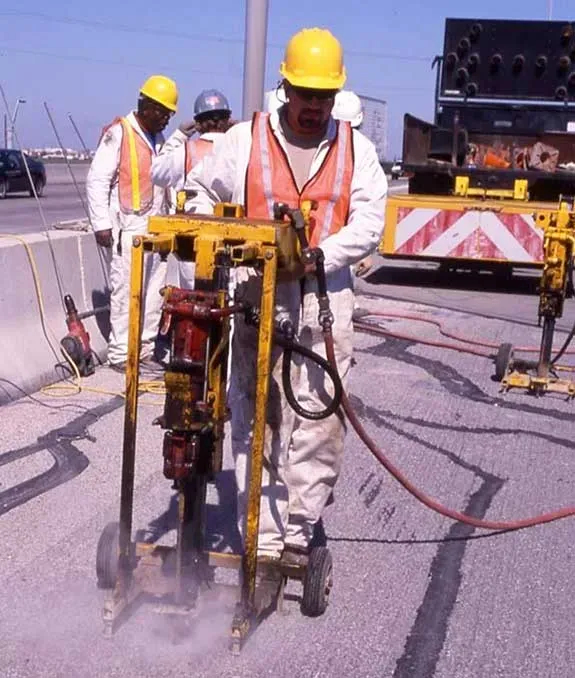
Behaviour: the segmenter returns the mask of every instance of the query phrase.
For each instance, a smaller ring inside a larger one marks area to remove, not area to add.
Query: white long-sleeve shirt
[[[359,132],[353,129],[354,169],[352,177],[349,216],[347,224],[336,233],[329,236],[319,244],[324,253],[326,273],[331,273],[361,260],[376,249],[381,240],[384,227],[385,209],[388,186],[385,174],[379,162],[374,144]],[[252,122],[243,122],[232,127],[223,137],[214,153],[206,157],[199,167],[190,173],[185,188],[196,191],[198,195],[191,200],[192,210],[197,213],[212,214],[216,202],[228,202],[245,205],[245,183],[252,142]],[[336,133],[336,122],[331,118],[325,140],[320,143],[310,168],[309,179],[318,172]],[[285,140],[277,112],[271,114],[270,123],[276,137],[288,156]]]
[[[102,231],[117,228],[130,232],[144,233],[147,228],[148,216],[167,213],[166,191],[158,186],[154,186],[154,197],[152,206],[146,214],[141,215],[123,214],[120,209],[118,191],[118,174],[123,131],[120,123],[116,123],[107,130],[99,144],[91,164],[86,181],[86,189],[90,218],[94,231]],[[158,134],[155,138],[155,148],[151,143],[149,138],[141,128],[133,112],[125,117],[136,132],[147,144],[156,156],[164,142],[163,134]]]
[[[176,130],[168,139],[157,156],[153,159],[151,172],[154,184],[167,188],[172,188],[179,191],[184,189],[186,177],[185,164],[186,152],[185,154],[186,145],[189,139],[182,131]],[[223,133],[214,132],[210,132],[201,135],[196,138],[214,142],[223,136]]]

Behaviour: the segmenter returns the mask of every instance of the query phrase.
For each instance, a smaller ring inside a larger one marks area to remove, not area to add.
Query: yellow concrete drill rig
[[[107,590],[104,612],[105,630],[111,636],[121,614],[143,594],[159,600],[158,611],[178,616],[192,611],[203,589],[213,585],[215,567],[232,568],[240,571],[240,594],[232,625],[231,646],[236,652],[263,614],[281,603],[287,578],[303,581],[302,605],[306,614],[319,615],[326,610],[332,577],[331,555],[325,546],[312,550],[306,567],[284,566],[257,557],[257,549],[266,412],[270,377],[270,359],[273,341],[284,347],[284,360],[297,351],[318,364],[329,374],[334,386],[334,397],[322,416],[333,414],[340,406],[343,390],[336,370],[324,359],[294,342],[293,328],[274,326],[276,275],[279,270],[290,271],[301,262],[317,264],[320,313],[319,321],[328,332],[331,322],[321,250],[307,247],[307,226],[313,205],[308,202],[296,211],[282,204],[275,206],[275,221],[244,220],[241,206],[218,204],[213,217],[183,214],[149,219],[149,234],[133,238],[125,412],[119,523],[110,523],[101,534],[97,551],[97,573],[99,586]],[[154,252],[166,257],[170,252],[182,261],[195,261],[194,289],[164,288],[162,332],[170,334],[171,354],[165,377],[165,407],[159,422],[165,431],[163,446],[164,477],[174,482],[179,506],[176,546],[171,547],[132,540],[134,481],[138,403],[140,334],[144,253]],[[222,468],[230,320],[234,313],[242,313],[259,327],[255,413],[248,487],[248,505],[243,553],[217,553],[204,550],[206,486]],[[262,274],[262,292],[259,309],[231,303],[228,293],[230,272],[236,266],[256,267]],[[288,399],[293,398],[292,387],[284,382]]]

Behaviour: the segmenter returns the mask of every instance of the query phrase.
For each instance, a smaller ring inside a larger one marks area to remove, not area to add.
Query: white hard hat
[[[354,92],[347,90],[342,90],[336,94],[332,115],[334,119],[350,122],[351,126],[355,128],[359,127],[363,121],[363,109],[361,100]]]
[[[278,87],[265,93],[265,111],[268,113],[273,113],[278,111],[285,102],[285,96],[283,101],[278,94]],[[281,91],[283,94],[283,88],[279,88]]]

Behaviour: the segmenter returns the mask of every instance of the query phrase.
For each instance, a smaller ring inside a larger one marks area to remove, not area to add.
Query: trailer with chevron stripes
[[[443,55],[436,57],[435,115],[433,124],[408,114],[404,116],[403,165],[409,180],[408,193],[388,196],[385,233],[378,251],[385,257],[435,261],[448,266],[506,267],[540,267],[543,262],[543,232],[534,221],[534,213],[555,212],[561,198],[575,195],[575,24],[557,21],[529,21],[446,19]]]

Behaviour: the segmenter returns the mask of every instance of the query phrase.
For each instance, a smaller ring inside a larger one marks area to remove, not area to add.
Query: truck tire
[[[34,176],[32,180],[33,180],[33,184],[36,192],[36,194],[39,198],[43,196],[45,186],[45,182],[43,178],[39,176]],[[31,188],[29,192],[31,197],[35,197],[34,189]]]

